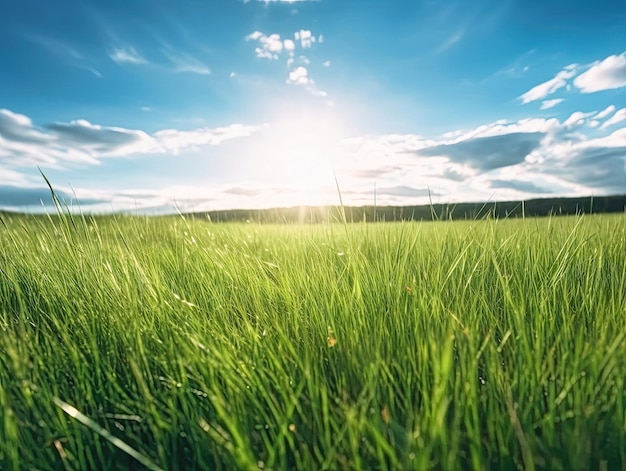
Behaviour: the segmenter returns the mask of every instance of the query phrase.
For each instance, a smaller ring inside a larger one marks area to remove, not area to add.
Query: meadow
[[[181,216],[158,218],[3,215],[0,224],[0,469],[210,469],[214,470],[481,469],[626,469],[626,213],[610,215],[445,222],[283,224],[223,224]]]

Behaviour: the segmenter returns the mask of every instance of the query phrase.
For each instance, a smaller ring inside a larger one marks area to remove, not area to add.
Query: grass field
[[[4,216],[0,225],[0,469],[288,469],[592,469],[605,470],[626,469],[626,215],[461,222],[292,225],[219,224],[182,218],[59,218]]]

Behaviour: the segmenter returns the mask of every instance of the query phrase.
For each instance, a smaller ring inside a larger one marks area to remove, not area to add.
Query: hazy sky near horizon
[[[51,202],[40,168],[68,204],[79,202],[83,210],[160,212],[338,203],[337,181],[345,204],[382,204],[405,205],[429,202],[490,201],[546,197],[626,193],[626,5],[625,1],[501,0],[452,1],[418,0],[210,0],[66,0],[58,2],[0,0],[0,209],[39,210]]]

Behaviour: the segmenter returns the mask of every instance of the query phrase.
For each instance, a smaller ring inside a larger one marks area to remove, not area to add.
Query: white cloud
[[[594,116],[595,112],[584,113],[579,111],[575,111],[577,112],[572,113],[568,119],[563,122],[563,126],[569,128],[580,126],[584,124],[587,117]]]
[[[325,67],[330,67],[331,65],[331,61],[325,61],[322,65]]]
[[[282,40],[279,33],[266,34],[257,30],[249,34],[245,38],[246,41],[251,41],[258,42],[259,46],[254,50],[258,58],[278,59],[283,52],[287,52],[292,59],[297,48],[310,48],[318,39],[314,36],[310,30],[302,29],[294,33],[294,40],[287,38]]]
[[[542,99],[554,93],[562,88],[571,89],[572,85],[582,93],[589,93],[626,87],[626,51],[621,54],[608,56],[604,59],[582,67],[576,64],[569,65],[563,69],[553,78],[534,87],[519,97],[523,104]],[[543,106],[554,102],[554,100],[546,100],[540,109],[548,109]],[[581,69],[588,69],[576,76]]]
[[[270,34],[263,42],[265,48],[272,52],[278,53],[282,51],[284,46],[279,34]]]
[[[607,149],[623,149],[622,157],[626,159],[626,127],[622,127],[605,136],[591,139],[586,138],[575,144],[577,148],[582,149],[602,148]],[[624,184],[626,184],[626,180],[624,180]]]
[[[10,185],[11,186],[23,186],[27,184],[27,179],[25,175],[19,172],[6,168],[0,167],[0,186]]]
[[[308,69],[303,66],[298,66],[297,68],[290,72],[287,80],[286,81],[287,84],[302,86],[311,94],[318,97],[323,98],[327,98],[327,92],[319,89],[316,84],[314,80],[310,78]],[[327,102],[328,105],[332,106],[332,102]]]
[[[255,50],[256,57],[265,59],[276,60],[279,58],[277,54],[274,54],[267,50],[261,47],[256,47]]]
[[[0,110],[0,164],[15,167],[32,167],[38,165],[56,166],[59,161],[98,163],[93,158],[80,150],[68,148],[58,145],[59,137],[53,132],[36,128],[28,117],[6,110]]]
[[[305,155],[302,161],[289,161],[294,175],[315,175],[312,156],[331,156],[332,170],[336,172],[345,204],[371,204],[374,184],[378,190],[378,204],[428,204],[428,191],[434,202],[501,200],[553,195],[561,196],[626,193],[626,110],[619,110],[606,123],[613,121],[602,129],[597,115],[609,116],[613,110],[597,112],[577,111],[561,122],[557,118],[527,118],[512,122],[500,119],[468,130],[454,130],[432,139],[416,134],[386,134],[380,136],[347,136],[343,131],[330,139],[320,148],[325,132],[317,132],[321,116],[309,116],[307,133],[302,126],[292,126],[293,132],[265,133],[265,126],[247,126],[240,123],[219,128],[200,127],[191,130],[166,129],[150,134],[140,130],[96,125],[82,119],[39,127],[26,116],[5,110],[0,112],[0,206],[8,201],[34,203],[45,192],[19,173],[32,163],[65,166],[71,161],[96,164],[106,157],[127,155],[180,154],[230,142],[227,149],[212,149],[210,155],[228,152],[234,160],[241,156],[259,155],[259,169],[267,168],[267,176],[260,170],[250,169],[244,178],[243,170],[224,176],[221,185],[207,185],[206,187],[177,185],[163,188],[119,191],[76,189],[83,209],[108,211],[139,208],[142,211],[171,211],[175,203],[181,210],[225,209],[234,207],[262,207],[303,203],[336,204],[336,189],[329,173],[330,186],[318,189],[312,182],[310,192],[302,192],[302,178],[291,181],[274,175],[281,171],[275,159],[277,147],[292,159]],[[293,84],[313,93],[316,86],[307,67],[293,69],[289,78]],[[29,187],[27,190],[4,191],[2,186]],[[244,156],[239,169],[246,167]],[[332,122],[330,129],[341,128]],[[604,131],[610,125],[612,132]]]
[[[319,89],[310,75],[307,67],[311,62],[309,58],[304,55],[296,56],[296,51],[299,47],[303,49],[311,47],[318,39],[314,36],[310,30],[302,29],[294,33],[294,37],[295,41],[291,39],[286,39],[282,40],[280,35],[276,33],[268,35],[259,31],[255,31],[246,36],[244,40],[258,42],[259,46],[255,48],[256,57],[266,59],[277,60],[282,56],[287,55],[286,64],[290,71],[286,80],[286,84],[304,86],[308,92],[315,96],[322,97],[327,97],[327,93]],[[323,66],[331,66],[328,60]],[[332,106],[332,102],[328,101],[327,104]]]
[[[260,126],[252,126],[240,124],[234,124],[226,127],[210,128],[200,128],[189,131],[182,131],[174,129],[167,129],[156,132],[153,136],[159,146],[166,152],[176,154],[183,150],[196,150],[204,145],[217,146],[228,140],[249,136],[260,129]]]
[[[523,104],[542,99],[549,95],[566,86],[569,80],[576,75],[577,68],[577,64],[570,64],[562,70],[552,79],[542,83],[534,87],[527,92],[520,96]]]
[[[381,188],[385,184],[406,185],[416,188],[431,188],[446,196],[446,200],[461,201],[501,200],[549,194],[568,196],[620,193],[626,192],[626,127],[620,128],[608,136],[592,139],[584,134],[585,128],[573,134],[571,128],[584,123],[596,112],[575,112],[564,123],[556,119],[533,118],[510,122],[502,120],[479,126],[472,130],[449,132],[437,139],[429,139],[416,135],[389,135],[372,138],[353,139],[345,143],[346,148],[343,153],[347,168],[357,181],[376,181]],[[403,204],[411,204],[405,198]]]
[[[559,121],[555,118],[548,119],[540,118],[525,118],[512,123],[505,120],[499,120],[493,123],[479,126],[474,129],[464,133],[452,133],[452,138],[442,142],[446,144],[450,144],[460,142],[472,138],[496,136],[514,133],[544,133],[546,134],[555,132],[560,126]]]
[[[301,85],[305,85],[309,84],[308,70],[304,67],[300,66],[290,73],[288,78],[287,83]]]
[[[52,140],[51,136],[34,128],[33,124],[30,118],[24,115],[13,112],[7,109],[0,109],[0,137],[7,141],[12,141],[30,143],[44,143]]]
[[[110,127],[93,124],[83,118],[65,123],[55,123],[45,126],[54,135],[55,143],[59,148],[72,150],[78,154],[84,154],[86,158],[90,160],[105,156],[112,157],[145,153],[153,151],[155,147],[155,140],[144,131],[128,129],[117,127]]]
[[[540,107],[540,110],[546,110],[552,108],[556,106],[564,101],[564,99],[560,98],[559,99],[555,99],[547,100],[543,101]]]
[[[603,119],[611,114],[615,111],[616,107],[614,105],[610,105],[602,111],[598,113],[593,117],[596,119]]]
[[[265,36],[264,34],[258,31],[254,31],[254,32],[250,34],[245,37],[246,41],[251,41],[249,40],[255,41],[259,40],[261,37]]]
[[[261,45],[255,49],[255,53],[258,58],[277,60],[280,54],[284,49],[291,50],[287,48],[293,44],[287,44],[287,41],[294,42],[290,40],[286,40],[284,44],[280,37],[280,35],[275,33],[268,36],[258,31],[256,31],[245,37],[246,41],[258,41]]]
[[[619,110],[611,117],[602,124],[601,129],[604,129],[608,127],[616,124],[626,120],[626,108],[623,108]],[[626,142],[625,141],[624,146],[626,146]]]
[[[138,65],[143,64],[148,64],[147,60],[139,53],[138,53],[134,47],[129,47],[127,48],[118,48],[113,50],[109,55],[110,59],[119,64],[124,63],[129,63]]]
[[[40,129],[36,128],[28,117],[6,110],[0,110],[0,168],[10,166],[15,168],[42,165],[57,167],[69,162],[97,165],[104,158],[168,153],[177,154],[183,151],[196,150],[206,145],[217,146],[228,140],[249,136],[258,131],[262,127],[239,124],[215,128],[199,128],[187,131],[168,129],[149,134],[144,131],[93,124],[83,119],[49,124]]]
[[[626,52],[619,55],[613,55],[609,56],[603,60],[593,63],[589,69],[574,79],[574,85],[583,93],[590,93],[617,88],[626,87]]]
[[[301,30],[294,34],[295,39],[300,42],[302,48],[311,48],[312,44],[316,42],[316,38],[312,34],[311,30]]]

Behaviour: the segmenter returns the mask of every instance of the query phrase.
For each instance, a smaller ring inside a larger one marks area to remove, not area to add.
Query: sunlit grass
[[[336,224],[276,226],[214,224],[181,218],[54,218],[4,217],[0,235],[0,469],[125,469],[141,467],[172,469],[622,469],[626,464],[626,216],[616,216],[437,223]]]

